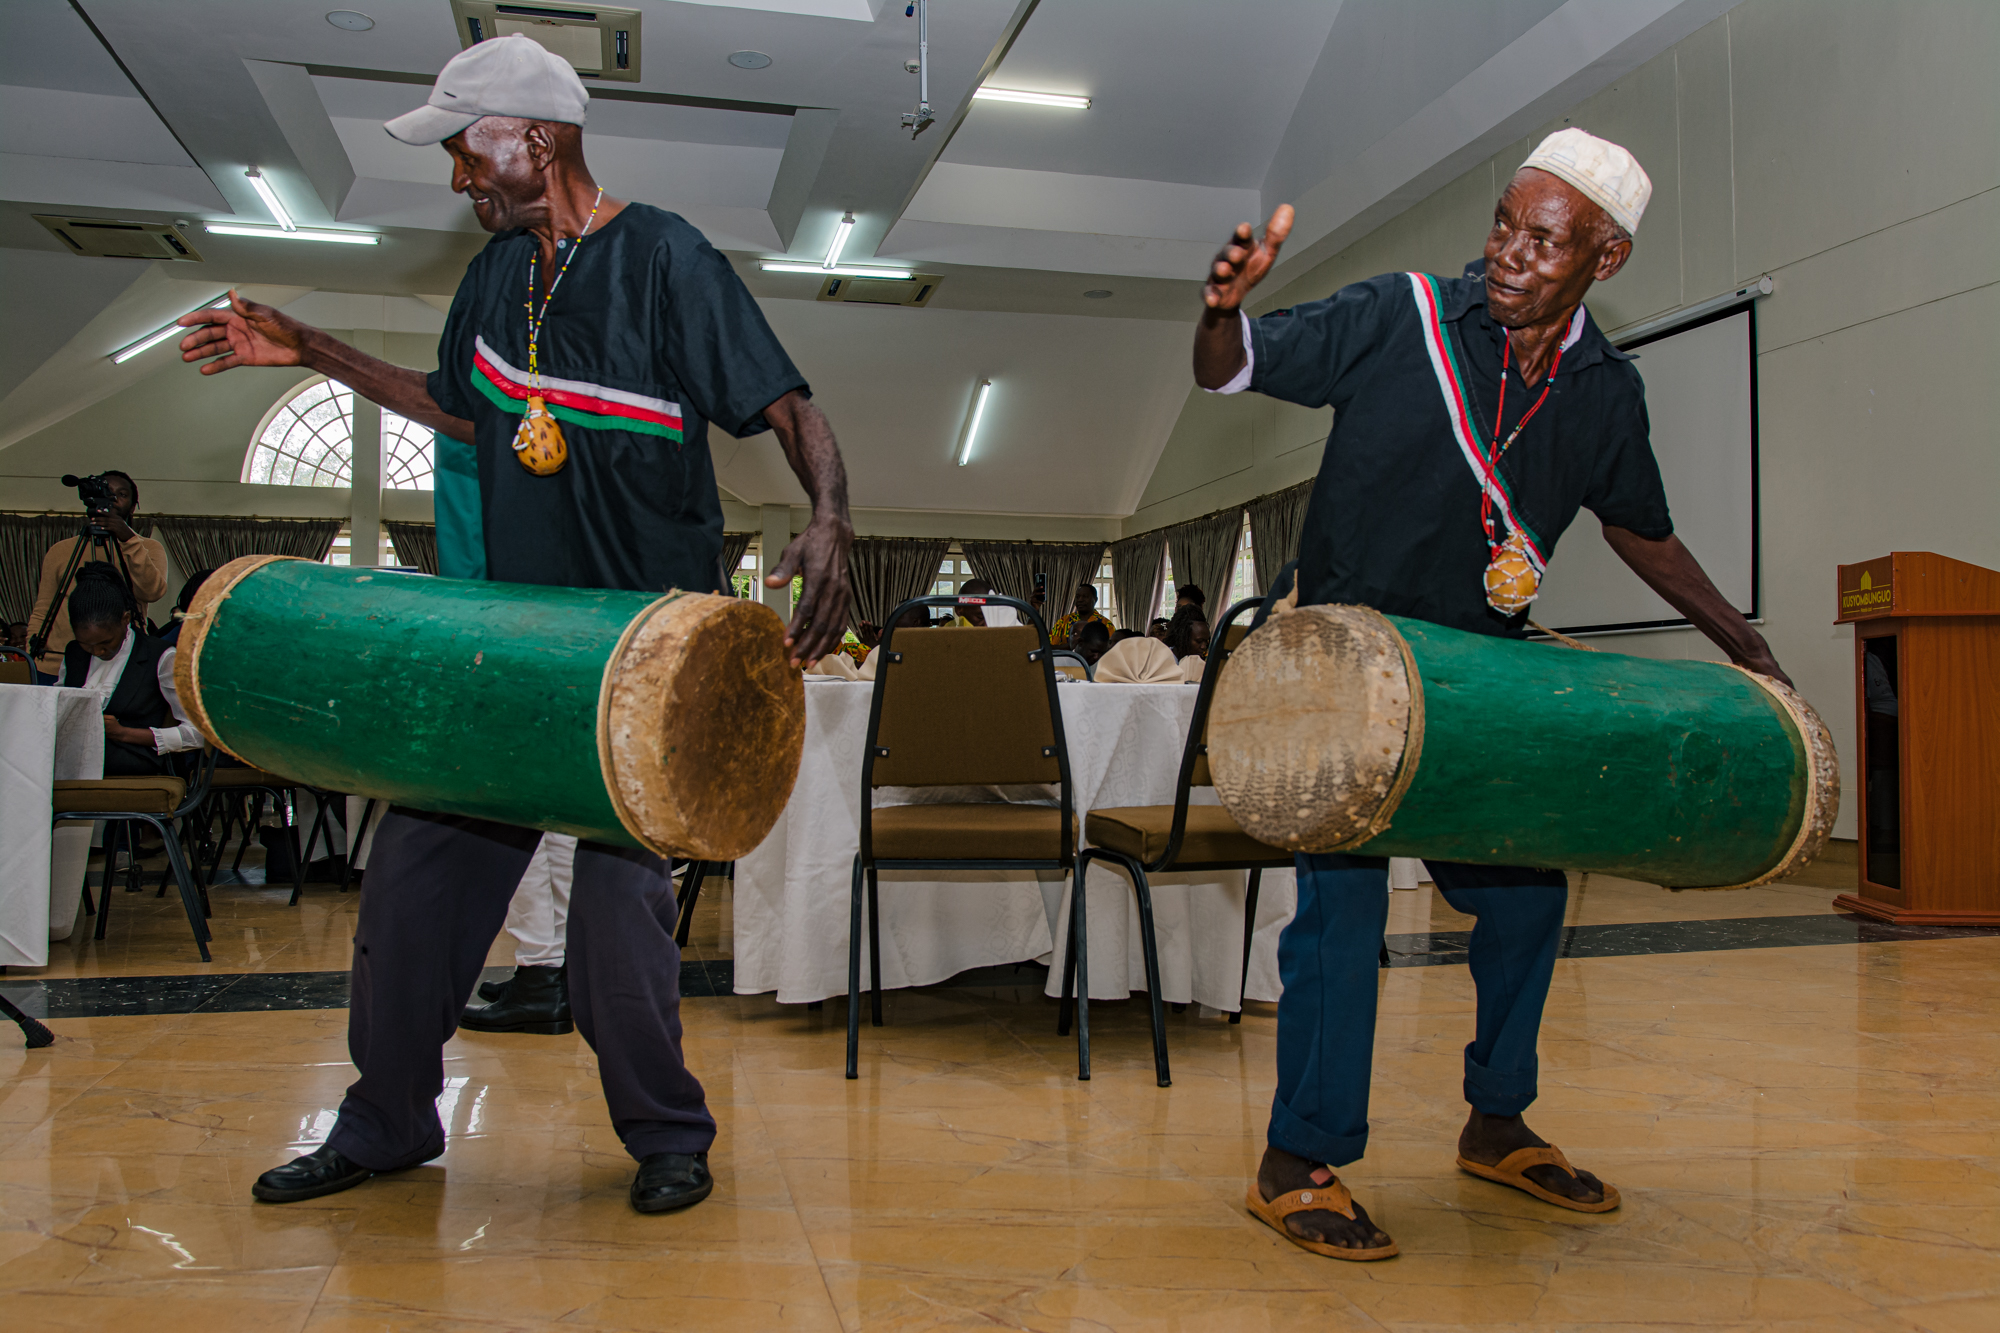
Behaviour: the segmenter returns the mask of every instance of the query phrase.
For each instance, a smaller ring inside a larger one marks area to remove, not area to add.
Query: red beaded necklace
[[[1547,400],[1567,345],[1567,340],[1559,346],[1541,394],[1517,423],[1513,431],[1502,441],[1500,434],[1503,423],[1508,370],[1511,362],[1511,336],[1503,332],[1503,362],[1495,424],[1492,434],[1493,444],[1490,455],[1482,458],[1489,484],[1482,492],[1481,520],[1490,549],[1497,549],[1500,543],[1496,540],[1492,518],[1492,488],[1498,485],[1497,469],[1501,456],[1515,441]]]

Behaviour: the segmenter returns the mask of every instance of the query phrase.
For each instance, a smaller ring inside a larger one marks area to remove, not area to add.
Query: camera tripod
[[[47,642],[56,618],[73,586],[76,572],[87,559],[100,559],[112,564],[118,569],[129,591],[135,592],[130,567],[120,542],[111,532],[94,521],[96,515],[87,515],[79,531],[65,568],[39,627],[30,637],[28,650],[31,661],[38,663],[46,650]],[[146,632],[143,624],[136,628],[142,636]]]

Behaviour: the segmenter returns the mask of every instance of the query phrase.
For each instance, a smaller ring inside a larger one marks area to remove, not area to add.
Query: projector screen
[[[1754,312],[1748,305],[1628,345],[1644,381],[1652,438],[1676,531],[1725,597],[1749,618],[1758,617],[1757,421]],[[1530,614],[1537,623],[1571,634],[1612,633],[1683,626],[1689,623],[1631,572],[1603,540],[1600,523],[1584,509],[1561,539]]]

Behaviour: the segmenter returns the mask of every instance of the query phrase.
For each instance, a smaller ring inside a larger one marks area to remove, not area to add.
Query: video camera
[[[76,489],[86,511],[111,510],[115,505],[115,497],[106,474],[97,474],[81,477],[71,474],[65,474],[60,479],[62,485]]]

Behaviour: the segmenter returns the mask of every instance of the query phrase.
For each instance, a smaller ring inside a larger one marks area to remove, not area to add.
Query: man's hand
[[[766,407],[763,415],[779,438],[788,462],[813,501],[814,517],[808,528],[790,543],[764,581],[768,588],[784,587],[796,576],[803,576],[802,593],[786,633],[794,664],[808,667],[838,646],[845,629],[850,592],[847,556],[853,537],[848,511],[844,466],[828,420],[801,390],[793,390]]]
[[[1793,683],[1776,661],[1765,640],[1722,595],[1676,534],[1655,542],[1626,529],[1604,523],[1602,531],[1607,543],[1642,580],[1725,652],[1734,664],[1776,679],[1791,687]]]
[[[124,742],[130,744],[154,747],[156,739],[150,730],[125,726],[113,715],[106,712],[103,717],[105,733],[108,740]]]
[[[1294,208],[1288,204],[1280,204],[1268,220],[1262,239],[1255,238],[1250,223],[1239,224],[1230,240],[1218,253],[1212,264],[1202,295],[1205,306],[1216,312],[1234,312],[1275,263],[1294,223]]]
[[[1270,217],[1261,240],[1255,237],[1249,224],[1241,224],[1213,261],[1202,294],[1205,308],[1197,327],[1193,361],[1196,384],[1210,390],[1221,388],[1241,371],[1245,363],[1239,309],[1251,290],[1270,271],[1293,225],[1294,211],[1290,205],[1280,205]]]
[[[137,534],[115,510],[96,510],[91,512],[90,518],[93,523],[106,529],[121,543],[132,540]]]
[[[314,330],[271,307],[246,300],[231,291],[229,308],[203,309],[181,317],[176,323],[196,329],[180,341],[183,362],[208,361],[200,368],[203,375],[217,374],[237,366],[294,366],[304,364],[303,348]]]

